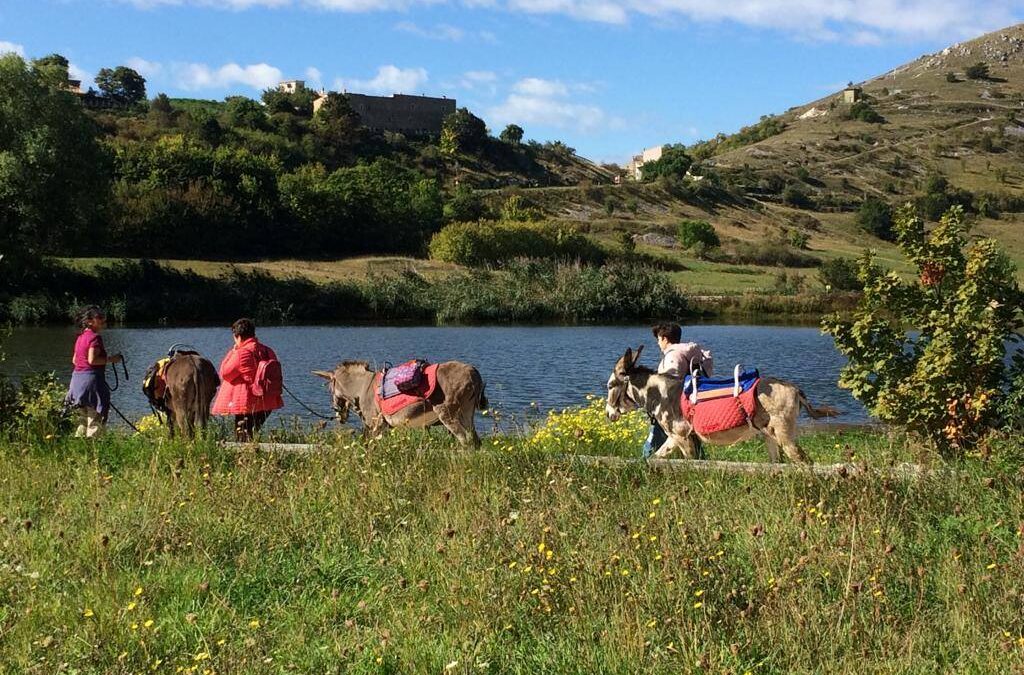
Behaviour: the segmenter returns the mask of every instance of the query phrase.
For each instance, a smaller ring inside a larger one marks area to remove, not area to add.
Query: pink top
[[[94,370],[103,370],[105,366],[92,366],[89,364],[88,355],[90,348],[95,348],[98,356],[106,356],[104,344],[101,336],[87,327],[78,337],[75,344],[73,356],[74,366],[74,372],[86,372]]]

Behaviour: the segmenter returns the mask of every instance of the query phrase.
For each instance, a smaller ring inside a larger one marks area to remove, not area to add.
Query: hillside
[[[1024,239],[1020,226],[1024,205],[1024,23],[948,47],[859,84],[863,101],[855,110],[838,92],[789,109],[731,135],[723,135],[687,149],[696,162],[692,172],[719,179],[727,195],[704,201],[657,184],[628,184],[603,188],[546,190],[530,194],[548,216],[582,222],[593,231],[668,232],[684,217],[711,221],[727,246],[736,242],[760,242],[788,229],[805,233],[810,254],[822,258],[854,255],[867,246],[878,250],[883,260],[893,257],[894,247],[857,227],[854,213],[866,196],[875,196],[895,206],[923,195],[930,177],[944,177],[952,200],[964,203],[978,220],[977,232],[997,237],[1019,263],[1024,262]],[[765,281],[743,269],[725,287],[741,288]],[[806,204],[787,203],[786,188],[792,188],[806,196]],[[850,116],[870,117],[865,108],[880,115],[881,122],[867,122]],[[694,266],[684,253],[665,251],[689,267]]]

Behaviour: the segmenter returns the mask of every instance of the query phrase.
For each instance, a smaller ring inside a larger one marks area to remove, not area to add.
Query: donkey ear
[[[633,363],[633,353],[631,348],[627,347],[623,356],[621,362],[624,366],[627,369],[631,367]]]
[[[632,364],[635,367],[638,363],[643,350],[644,346],[641,344],[636,351],[633,359]]]
[[[334,375],[332,372],[322,371],[312,371],[312,374],[327,380],[331,381],[334,379]]]

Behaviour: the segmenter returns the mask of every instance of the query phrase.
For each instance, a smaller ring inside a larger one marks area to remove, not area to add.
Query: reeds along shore
[[[598,267],[537,261],[513,261],[498,271],[461,272],[433,281],[409,272],[372,276],[364,281],[319,284],[304,278],[278,278],[266,273],[236,269],[219,277],[205,277],[190,271],[177,271],[150,261],[116,263],[87,274],[56,264],[48,264],[32,278],[22,281],[19,290],[0,291],[1,318],[18,323],[65,321],[70,312],[85,299],[107,306],[112,319],[138,322],[225,321],[246,313],[263,323],[324,322],[358,320],[466,322],[483,321],[628,321],[660,316],[684,316],[687,312],[685,300],[664,274],[646,267],[621,264]]]

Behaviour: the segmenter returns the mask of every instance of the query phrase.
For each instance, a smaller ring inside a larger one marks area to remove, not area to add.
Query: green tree
[[[859,266],[855,259],[840,257],[824,261],[818,269],[818,277],[821,284],[831,291],[859,291],[862,287],[858,276]]]
[[[663,146],[661,158],[644,164],[642,170],[642,179],[646,182],[662,178],[683,178],[692,165],[692,158],[687,154],[686,147],[681,144]]]
[[[718,248],[721,244],[720,238],[712,225],[708,221],[687,219],[680,222],[677,228],[677,238],[684,249],[691,249],[699,245],[708,248]]]
[[[131,68],[124,66],[119,66],[113,69],[104,68],[99,71],[94,79],[98,88],[103,95],[125,105],[134,105],[146,98],[145,78]]]
[[[813,203],[807,193],[803,188],[795,184],[789,184],[783,189],[781,197],[783,202],[787,205],[802,209],[809,209],[813,207]]]
[[[861,204],[857,212],[856,221],[859,227],[884,241],[892,241],[894,237],[892,208],[889,203],[875,196],[868,196]]]
[[[160,126],[173,126],[177,117],[177,113],[166,94],[160,92],[150,103],[148,115],[153,120]]]
[[[261,98],[269,114],[280,113],[286,113],[306,117],[312,117],[313,111],[313,102],[318,97],[317,93],[309,89],[302,89],[293,93],[284,92],[274,88],[263,90]]]
[[[266,125],[267,119],[264,107],[252,99],[242,96],[230,96],[225,99],[225,119],[229,127],[248,129],[263,129]]]
[[[32,61],[32,66],[50,86],[60,88],[68,86],[69,76],[69,62],[67,58],[57,53],[53,53],[46,56],[36,59]]]
[[[485,209],[482,201],[472,188],[464,184],[460,184],[453,192],[450,198],[444,205],[444,219],[448,222],[472,222],[481,219],[484,215]]]
[[[482,149],[487,140],[487,131],[484,121],[470,112],[467,108],[463,107],[446,117],[443,122],[440,143],[442,152],[448,155],[453,155],[457,153],[473,153]]]
[[[521,127],[515,124],[508,124],[499,136],[500,140],[511,145],[519,145],[523,139],[524,131]]]
[[[311,126],[320,145],[318,151],[327,165],[338,166],[347,162],[353,155],[354,148],[362,141],[364,132],[359,116],[352,108],[346,95],[334,92],[330,92],[314,117]]]
[[[975,446],[997,422],[998,407],[1010,369],[1005,365],[1006,345],[1016,340],[1021,325],[1021,293],[1015,278],[1015,266],[993,239],[981,239],[968,246],[968,226],[961,207],[953,207],[930,232],[910,204],[899,211],[895,224],[898,247],[918,272],[917,279],[905,280],[894,272],[884,272],[867,253],[861,261],[859,275],[864,295],[852,316],[831,315],[823,321],[823,330],[834,338],[838,350],[849,360],[840,375],[839,386],[848,389],[881,421],[901,425],[947,454],[958,454]]]
[[[41,252],[53,254],[82,252],[94,247],[101,241],[96,229],[99,223],[99,208],[106,203],[109,187],[109,157],[98,141],[98,130],[72,94],[52,87],[46,76],[15,54],[0,56],[0,212],[0,251],[13,267],[14,258],[28,259]]]

